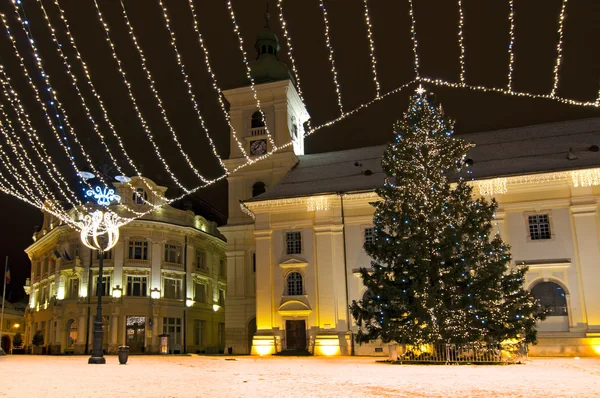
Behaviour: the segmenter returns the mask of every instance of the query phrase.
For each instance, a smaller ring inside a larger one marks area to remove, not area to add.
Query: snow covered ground
[[[317,357],[272,357],[176,356],[165,357],[153,356],[131,356],[127,365],[119,365],[117,356],[107,356],[107,365],[89,365],[85,356],[8,356],[0,357],[0,397],[233,397],[473,397],[600,397],[600,359],[584,358],[580,359],[566,358],[533,359],[523,365],[495,366],[462,366],[392,365],[376,362],[376,358],[354,357],[331,358]]]

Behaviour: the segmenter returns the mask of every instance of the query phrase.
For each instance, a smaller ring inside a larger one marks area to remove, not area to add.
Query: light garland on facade
[[[189,98],[196,112],[201,128],[203,129],[211,147],[213,153],[217,159],[220,165],[227,174],[228,170],[223,162],[221,157],[218,153],[214,143],[200,111],[193,88],[188,75],[180,53],[177,46],[175,33],[171,27],[168,11],[162,0],[157,0],[161,8],[166,27],[169,32],[171,40],[170,43],[176,55],[177,62],[181,73],[188,90]]]
[[[234,28],[234,32],[236,33],[239,43],[239,48],[242,54],[242,58],[246,69],[246,74],[249,81],[252,92],[257,105],[258,110],[261,114],[265,129],[266,134],[269,141],[272,147],[268,154],[272,153],[277,151],[277,147],[272,137],[268,128],[267,120],[265,114],[262,109],[261,105],[260,100],[257,93],[254,80],[251,74],[251,70],[250,65],[247,59],[247,54],[243,47],[243,39],[241,35],[239,27],[236,20],[231,0],[227,0],[227,5]],[[255,161],[250,158],[250,162],[252,163]]]
[[[414,62],[415,80],[420,78],[419,68],[420,66],[418,52],[418,44],[416,32],[416,21],[414,13],[414,7],[413,0],[409,0],[409,12],[411,19],[411,29],[410,27],[411,38],[413,45]]]
[[[366,23],[369,42],[370,55],[371,59],[373,78],[375,84],[376,90],[376,97],[380,97],[380,84],[378,80],[377,71],[377,61],[375,55],[375,46],[372,33],[372,26],[369,11],[368,4],[368,0],[364,0],[365,16],[365,23]]]
[[[570,171],[572,182],[575,187],[583,187],[596,186],[600,185],[600,168],[593,168],[595,169],[580,170]]]
[[[459,20],[458,39],[460,50],[459,63],[460,61],[460,79],[461,83],[465,83],[465,52],[463,32],[464,30],[464,15],[463,11],[462,0],[458,0]]]
[[[99,106],[102,111],[103,118],[109,127],[113,135],[117,140],[119,146],[124,156],[134,171],[144,184],[156,197],[160,197],[159,193],[152,187],[142,175],[140,171],[127,152],[123,142],[109,116],[102,99],[95,87],[87,66],[72,34],[71,35],[70,27],[68,20],[58,0],[53,0],[58,10],[65,29],[65,31],[81,65],[81,68],[86,78],[87,83]],[[46,18],[49,29],[54,33],[54,29],[48,16],[41,0],[37,0]],[[116,161],[111,155],[114,164],[121,175],[126,175]],[[145,204],[158,208],[160,208],[141,197]],[[128,183],[125,184],[130,187],[133,193],[136,189]],[[57,39],[56,43],[60,49],[62,46]],[[129,211],[137,213],[128,207]],[[107,147],[109,155],[111,154]],[[73,76],[75,80],[77,79]]]
[[[515,23],[514,19],[515,15],[514,6],[514,0],[509,0],[509,22],[510,26],[509,35],[509,42],[508,51],[509,55],[508,76],[507,90],[510,91],[512,90],[513,69],[514,63],[514,53],[513,49],[514,45],[514,37]]]
[[[151,73],[147,66],[145,56],[139,44],[130,21],[122,0],[119,1],[124,19],[129,31],[129,35],[138,53],[140,59],[140,63],[144,72],[149,85],[160,111],[162,118],[170,133],[180,153],[183,157],[190,168],[203,183],[208,183],[210,180],[204,177],[192,163],[188,155],[184,150],[168,117],[161,98],[155,86],[153,78]],[[181,187],[182,189],[186,190],[185,188]]]
[[[329,52],[329,60],[331,64],[331,71],[332,73],[337,95],[338,106],[339,106],[341,117],[344,113],[340,87],[338,80],[337,72],[335,64],[334,54],[334,50],[331,44],[329,32],[330,28],[329,26],[327,10],[323,2],[323,0],[319,0],[320,6],[322,10],[323,17],[325,28],[325,33],[326,44],[328,48]]]
[[[284,18],[283,13],[283,0],[278,0],[277,4],[279,13],[279,18],[282,29],[285,37],[288,50],[287,53],[292,66],[292,70],[295,78],[296,86],[299,96],[304,106],[306,107],[306,103],[304,99],[303,94],[301,87],[299,74],[297,68],[295,60],[293,56],[293,47],[291,37],[287,29],[287,24]],[[308,121],[308,127],[310,130],[310,118]],[[190,2],[193,0],[189,0]]]
[[[251,159],[246,152],[244,146],[238,137],[235,129],[231,123],[229,112],[227,110],[222,98],[222,92],[220,88],[215,74],[212,69],[209,59],[209,55],[208,50],[205,45],[203,37],[199,29],[199,26],[193,0],[188,0],[188,4],[192,15],[194,29],[198,38],[198,42],[201,47],[204,54],[204,60],[207,67],[207,70],[212,80],[212,85],[217,94],[217,98],[220,106],[233,137],[239,149],[248,162]]]
[[[566,17],[566,10],[567,0],[563,0],[562,3],[559,19],[558,37],[559,37],[557,45],[557,54],[556,63],[554,69],[554,81],[552,90],[550,96],[555,97],[559,82],[559,75],[560,67],[562,60],[562,49],[563,33],[564,21]]]
[[[480,194],[486,196],[491,196],[499,194],[505,194],[507,191],[507,178],[496,178],[495,179],[475,181],[473,185],[475,185],[478,189]]]
[[[124,70],[121,65],[122,63],[116,52],[114,44],[111,38],[109,28],[104,19],[103,15],[97,2],[97,0],[93,0],[96,8],[99,20],[104,29],[106,37],[106,40],[110,47],[112,56],[116,62],[124,83],[127,89],[130,100],[136,112],[138,120],[139,120],[157,156],[170,176],[177,186],[187,193],[191,192],[182,185],[180,181],[176,177],[163,156],[162,155],[155,141],[151,130],[142,114],[135,97],[131,88],[131,84],[127,78]]]

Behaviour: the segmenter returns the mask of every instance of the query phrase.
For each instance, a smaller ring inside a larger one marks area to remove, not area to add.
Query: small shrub
[[[42,346],[44,343],[44,337],[42,331],[38,330],[39,331],[36,331],[32,339],[32,344],[36,346]]]
[[[13,345],[15,348],[19,348],[22,347],[23,343],[23,341],[22,336],[20,332],[17,332],[14,337],[13,340]]]

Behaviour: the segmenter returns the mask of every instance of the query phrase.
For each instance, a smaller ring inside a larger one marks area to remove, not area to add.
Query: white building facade
[[[115,353],[119,346],[129,346],[132,353],[159,352],[160,334],[169,334],[169,353],[199,352],[204,353],[224,352],[225,346],[225,299],[227,286],[224,238],[217,229],[217,225],[192,212],[166,206],[122,227],[117,245],[105,254],[102,276],[98,275],[98,254],[82,245],[79,233],[45,213],[43,228],[34,236],[34,242],[26,251],[32,263],[31,277],[26,288],[30,296],[25,325],[25,343],[29,346],[36,331],[43,331],[45,353],[84,353],[91,350],[93,338],[93,324],[96,312],[98,278],[103,277],[102,307],[104,323],[103,348],[106,353]],[[166,188],[154,184],[151,180],[135,177],[130,181],[136,192],[123,184],[115,184],[124,204],[140,211],[148,210],[149,205],[143,201],[155,204],[162,202]]]

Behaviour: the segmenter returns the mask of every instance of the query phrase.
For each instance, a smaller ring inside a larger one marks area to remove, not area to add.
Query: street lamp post
[[[81,226],[81,239],[83,244],[93,250],[97,250],[99,255],[99,263],[97,287],[97,311],[94,323],[93,341],[92,354],[88,361],[88,364],[105,364],[106,360],[103,356],[102,346],[103,334],[102,306],[103,288],[103,266],[104,252],[115,246],[119,237],[119,217],[114,213],[109,210],[106,211],[98,209],[87,215],[85,217]],[[90,190],[86,192],[88,196],[93,196],[98,204],[102,206],[107,206],[113,201],[119,201],[120,197],[114,194],[113,189],[103,189],[96,187],[94,191]]]

